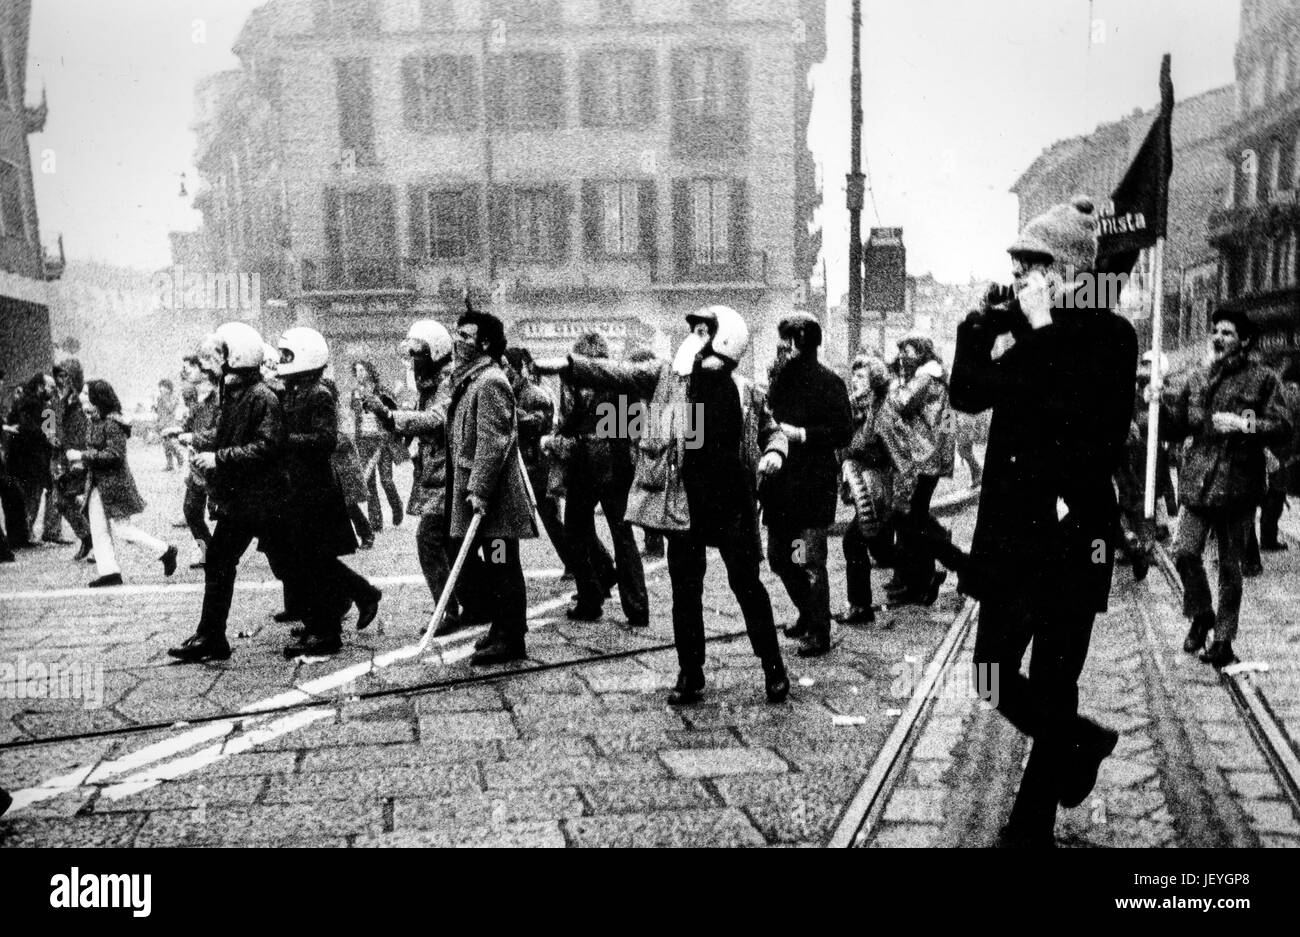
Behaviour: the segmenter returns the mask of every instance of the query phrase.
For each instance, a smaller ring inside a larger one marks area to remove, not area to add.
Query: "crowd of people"
[[[399,402],[370,361],[353,361],[346,404],[329,376],[330,349],[315,329],[292,328],[272,347],[247,323],[223,324],[184,364],[179,402],[165,381],[157,410],[168,466],[185,469],[184,521],[196,545],[190,566],[204,569],[205,593],[196,632],[168,653],[184,663],[229,659],[225,633],[239,560],[255,539],[284,588],[281,622],[298,622],[285,656],[339,652],[343,619],[355,605],[359,630],[373,622],[383,594],[339,558],[373,544],[388,505],[392,527],[416,517],[415,553],[432,597],[442,597],[458,557],[461,566],[436,635],[486,623],[471,663],[482,667],[526,658],[527,602],[519,544],[544,529],[576,590],[568,618],[596,622],[616,587],[628,628],[651,624],[639,528],[647,555],[666,555],[679,674],[667,702],[687,706],[705,695],[704,587],[709,547],[717,550],[773,703],[791,691],[770,597],[759,572],[765,559],[798,612],[783,631],[804,658],[832,651],[832,585],[826,565],[838,498],[853,509],[843,534],[845,608],[833,618],[846,626],[870,625],[881,608],[933,604],[951,570],[962,593],[981,602],[973,661],[999,674],[997,708],[1034,742],[1004,841],[1009,845],[1049,845],[1057,806],[1081,803],[1119,736],[1077,712],[1078,688],[1096,614],[1107,609],[1114,562],[1125,557],[1139,580],[1147,574],[1154,542],[1171,532],[1144,512],[1148,405],[1155,400],[1160,415],[1156,494],[1177,526],[1172,553],[1185,587],[1186,651],[1220,668],[1232,662],[1244,577],[1258,569],[1260,550],[1285,550],[1277,530],[1290,472],[1300,455],[1300,388],[1251,356],[1252,322],[1240,312],[1217,310],[1206,361],[1172,378],[1166,361],[1139,357],[1133,326],[1111,310],[1061,301],[1079,286],[1066,278],[1095,264],[1097,223],[1090,201],[1077,199],[1031,219],[1010,249],[1014,286],[993,288],[959,328],[951,371],[924,333],[907,334],[891,364],[865,350],[852,361],[848,383],[818,360],[822,326],[811,314],[791,313],[777,325],[777,359],[762,387],[737,370],[751,339],[746,318],[728,306],[709,306],[686,315],[687,334],[671,361],[639,348],[616,360],[600,334],[584,335],[566,357],[534,359],[526,348],[508,347],[502,320],[466,305],[453,334],[433,319],[412,323],[402,350],[412,396]],[[78,539],[76,558],[95,557],[99,587],[122,583],[114,542],[134,543],[173,574],[178,549],[129,524],[144,507],[126,459],[130,428],[111,385],[83,379],[78,361],[68,359],[21,387],[6,422],[6,462],[0,480],[8,547],[28,543],[43,501],[45,541],[61,542],[64,519]],[[960,454],[981,494],[971,550],[963,551],[931,513],[932,498]],[[1211,534],[1218,544],[1219,603],[1215,609],[1201,556]],[[411,459],[414,480],[405,504],[393,480],[393,465]],[[883,604],[873,602],[872,564],[893,569]],[[608,527],[612,556],[595,531],[598,508]],[[974,450],[986,416],[988,441],[983,465]],[[1031,673],[1020,667],[1032,641]]]

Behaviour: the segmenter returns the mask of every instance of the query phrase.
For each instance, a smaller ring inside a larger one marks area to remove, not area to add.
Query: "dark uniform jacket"
[[[209,481],[211,512],[215,518],[257,524],[270,523],[280,518],[286,491],[282,463],[285,430],[281,403],[274,390],[264,382],[259,372],[234,375],[222,386],[217,420],[212,428],[193,437],[195,451],[215,452],[216,466]]]
[[[840,475],[836,450],[849,444],[853,430],[852,411],[844,381],[814,358],[801,356],[788,362],[775,376],[768,394],[768,402],[775,421],[806,429],[807,437],[803,443],[791,442],[783,470],[764,482],[764,518],[767,523],[782,522],[804,528],[829,526],[833,522]]]

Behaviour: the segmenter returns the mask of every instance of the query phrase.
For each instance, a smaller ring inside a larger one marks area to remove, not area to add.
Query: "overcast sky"
[[[864,213],[863,233],[876,224],[905,227],[909,270],[963,283],[969,276],[1006,278],[1005,247],[1015,235],[1016,203],[1006,190],[1047,144],[1158,101],[1157,80],[1161,53],[1171,52],[1176,94],[1180,99],[1232,81],[1238,0],[1000,0],[864,0],[864,145],[875,196]],[[155,269],[169,262],[167,231],[196,227],[199,218],[178,195],[181,172],[187,172],[190,195],[194,192],[193,86],[199,77],[237,64],[229,48],[256,0],[36,0],[33,12],[28,100],[35,103],[43,83],[49,88],[50,116],[45,132],[31,137],[43,236],[49,246],[62,231],[69,256]],[[847,220],[842,189],[848,157],[849,0],[828,0],[829,60],[815,75],[817,92],[811,137],[826,180],[825,242],[833,300],[847,288]],[[43,150],[54,150],[55,173],[42,173]]]

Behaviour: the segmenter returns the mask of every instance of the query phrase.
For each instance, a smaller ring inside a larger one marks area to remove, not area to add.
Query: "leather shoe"
[[[54,545],[70,545],[74,542],[61,536],[48,536],[46,537],[42,537],[42,542]]]
[[[786,626],[783,631],[784,635],[788,638],[795,639],[804,639],[809,633],[806,625],[801,621],[796,621],[794,624]]]
[[[301,614],[290,610],[283,610],[272,615],[273,621],[280,623],[285,623],[297,621],[301,621]]]
[[[101,576],[88,583],[88,587],[95,588],[119,586],[123,585],[121,574],[115,573]]]
[[[1204,646],[1206,638],[1216,622],[1213,613],[1203,612],[1194,618],[1183,643],[1184,652],[1194,654],[1200,651]]]
[[[765,685],[766,696],[769,703],[780,703],[785,701],[788,696],[791,685],[782,661],[778,659],[769,665],[764,665]]]
[[[12,796],[6,791],[0,788],[0,816],[4,815],[12,804]]]
[[[1113,730],[1098,726],[1066,756],[1065,773],[1059,785],[1059,799],[1062,806],[1072,808],[1082,803],[1094,788],[1101,762],[1113,752],[1119,739],[1118,733]]]
[[[1132,562],[1132,577],[1135,582],[1140,582],[1144,580],[1149,573],[1150,565],[1150,560],[1145,553],[1140,552],[1133,555]]]
[[[1217,668],[1221,668],[1239,662],[1229,641],[1214,640],[1207,649],[1198,656],[1203,663],[1209,664]]]
[[[170,545],[160,559],[163,567],[164,575],[168,577],[172,576],[176,570],[178,552],[176,546]]]
[[[946,581],[948,574],[946,570],[940,570],[935,573],[921,598],[921,604],[928,607],[933,605],[936,601],[943,583]]]
[[[702,699],[705,682],[702,669],[695,669],[690,671],[681,670],[674,688],[667,697],[667,703],[674,706],[695,704]]]
[[[284,647],[284,657],[289,660],[304,656],[329,656],[337,653],[343,648],[340,635],[319,635],[305,634],[297,643]]]
[[[599,606],[593,606],[585,605],[580,602],[569,607],[566,612],[566,616],[569,620],[578,621],[592,622],[600,620],[603,614],[603,609]]]
[[[74,554],[72,558],[74,562],[83,560],[89,555],[93,547],[93,543],[90,537],[82,538],[78,549]]]
[[[300,639],[306,636],[307,632],[306,624],[299,624],[292,627],[289,632],[290,637],[294,639]]]
[[[865,625],[875,623],[875,613],[870,607],[858,606],[850,606],[843,612],[833,617],[839,624],[854,625]]]
[[[356,631],[363,631],[372,623],[377,615],[379,604],[382,597],[382,591],[376,588],[370,596],[357,602],[358,616],[356,626]]]
[[[527,659],[525,641],[521,638],[512,640],[502,639],[494,640],[478,651],[470,659],[471,666],[486,666]]]
[[[1261,543],[1260,546],[1261,550],[1269,552],[1277,552],[1289,550],[1288,544],[1281,541],[1276,541],[1269,543]]]
[[[805,637],[796,651],[796,655],[801,658],[810,658],[823,656],[831,650],[831,643],[828,635],[815,635],[811,634]]]
[[[1251,564],[1244,564],[1242,568],[1242,576],[1246,578],[1255,578],[1263,574],[1263,569],[1262,564],[1253,563]]]
[[[226,660],[230,658],[231,652],[230,646],[224,637],[214,637],[210,638],[195,634],[178,647],[169,649],[167,653],[172,657],[186,663],[194,663],[210,660]]]

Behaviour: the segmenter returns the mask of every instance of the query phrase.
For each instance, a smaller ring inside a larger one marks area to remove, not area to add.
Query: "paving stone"
[[[1229,771],[1225,773],[1227,781],[1237,795],[1249,798],[1280,798],[1282,793],[1272,773],[1259,771]]]
[[[717,806],[717,801],[698,780],[659,780],[644,782],[591,785],[583,785],[580,792],[590,805],[592,814],[599,815],[618,813],[649,813],[669,810],[701,808]]]
[[[271,804],[335,801],[369,802],[388,797],[444,797],[461,792],[481,790],[478,769],[475,765],[449,764],[434,768],[389,766],[384,768],[354,771],[337,771],[272,777],[262,798],[262,803]]]
[[[435,800],[417,799],[397,799],[393,808],[394,831],[411,830],[444,831],[451,827],[484,827],[538,820],[555,820],[581,816],[584,812],[584,803],[575,787],[553,787],[533,790],[496,790],[492,794],[470,793]]]
[[[873,848],[931,848],[938,844],[942,828],[938,825],[918,823],[887,823],[883,823],[868,845]]]
[[[629,782],[663,777],[667,773],[658,761],[650,756],[637,754],[604,758],[566,757],[538,760],[516,760],[483,766],[487,789],[573,785],[604,782]]]
[[[420,738],[423,744],[437,745],[440,741],[472,741],[490,739],[514,739],[520,737],[510,713],[500,712],[445,712],[421,717],[419,724]]]
[[[78,848],[127,847],[131,845],[146,818],[145,813],[80,816],[69,819],[23,819],[23,813],[18,813],[0,823],[0,848]]]
[[[459,828],[443,831],[407,830],[361,836],[353,843],[354,848],[560,848],[567,846],[559,822],[530,822],[478,828]]]
[[[294,772],[299,753],[292,751],[260,751],[254,750],[224,757],[203,769],[203,777],[219,777],[230,776],[284,774]]]
[[[688,730],[657,732],[642,732],[619,735],[600,734],[593,736],[593,741],[605,754],[618,754],[628,752],[692,748],[724,748],[742,745],[739,739],[731,730],[721,729],[707,730]]]
[[[94,803],[95,814],[148,811],[163,809],[193,809],[200,805],[213,806],[248,805],[254,802],[266,786],[266,778],[259,776],[233,776],[165,781],[154,787],[114,800],[101,795]]]
[[[1283,802],[1247,799],[1240,802],[1242,807],[1250,817],[1253,826],[1262,834],[1284,834],[1293,836],[1300,832],[1300,826],[1288,805]]]
[[[293,749],[364,745],[415,741],[415,729],[411,723],[402,721],[350,721],[339,724],[328,719],[275,739],[262,747],[269,749]]]
[[[715,808],[706,810],[681,810],[664,812],[586,817],[565,821],[564,826],[573,845],[581,847],[658,848],[706,847],[711,848],[764,845],[764,839],[741,811],[729,808]]]
[[[675,674],[648,669],[638,663],[628,662],[621,662],[616,664],[586,667],[582,669],[581,676],[595,693],[631,693],[636,694],[649,693],[671,689],[675,684]]]
[[[770,843],[823,842],[829,838],[840,816],[861,781],[859,772],[851,769],[829,769],[815,773],[774,776],[737,776],[715,781],[715,786],[726,805],[741,808]]]
[[[464,762],[469,763],[500,760],[499,744],[494,740],[472,741],[461,740],[419,745],[394,744],[339,747],[306,752],[299,770],[301,774],[340,771],[357,771],[385,767],[423,767],[438,771],[442,765]]]
[[[1098,785],[1107,790],[1137,787],[1156,777],[1157,772],[1155,767],[1140,762],[1114,758],[1109,758],[1102,763],[1098,776]]]
[[[740,774],[777,774],[789,772],[789,765],[772,750],[759,748],[725,747],[726,748],[680,749],[660,751],[660,756],[671,772],[679,777],[692,778],[719,777]]]
[[[887,805],[883,819],[889,821],[919,823],[942,823],[944,816],[943,806],[947,794],[944,790],[899,787],[892,795]]]
[[[581,737],[544,736],[530,739],[504,739],[497,742],[503,760],[522,760],[529,761],[560,757],[594,757],[601,753],[591,739]]]
[[[154,846],[273,845],[292,846],[382,830],[383,816],[381,804],[366,802],[330,802],[324,804],[306,803],[230,808],[205,809],[201,812],[173,810],[153,812],[140,829],[134,844],[137,848]]]
[[[590,711],[554,717],[544,717],[519,721],[519,727],[523,737],[530,738],[550,735],[581,736],[592,736],[600,734],[619,734],[652,731],[681,730],[684,726],[681,716],[672,712],[612,712]]]

